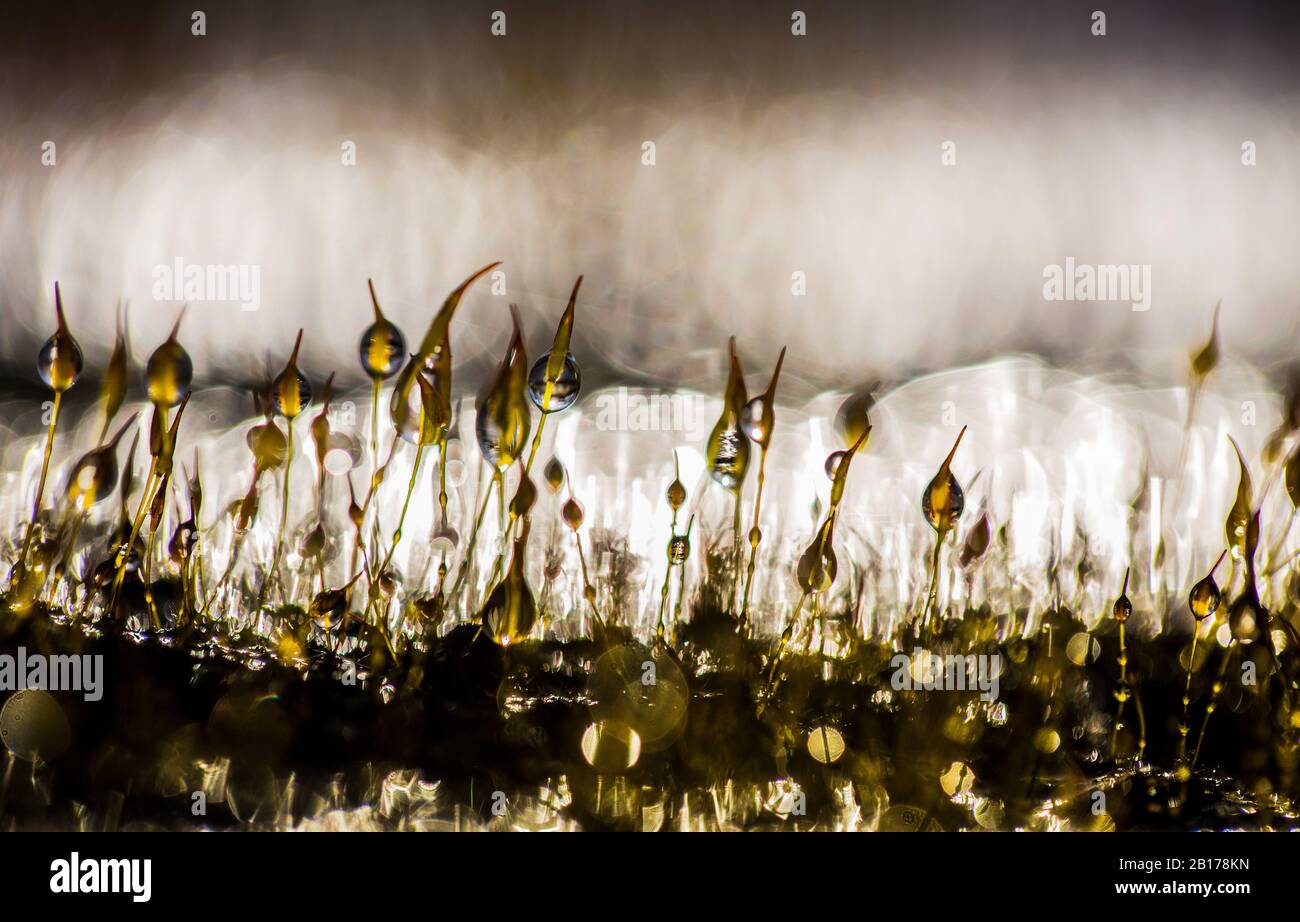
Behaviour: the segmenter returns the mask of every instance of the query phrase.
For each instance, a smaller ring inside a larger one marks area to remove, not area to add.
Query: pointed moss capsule
[[[167,340],[158,347],[149,358],[146,368],[147,397],[154,405],[169,408],[176,406],[190,392],[193,376],[193,365],[190,356],[177,340],[179,329],[184,315],[183,311],[178,317]]]
[[[951,471],[951,462],[967,428],[963,427],[948,455],[942,463],[938,472],[928,485],[922,496],[922,510],[926,519],[941,537],[946,535],[960,517],[964,509],[964,494],[960,485]]]
[[[433,383],[445,399],[450,400],[450,356],[449,333],[451,321],[465,292],[472,283],[500,264],[495,262],[484,266],[468,277],[448,295],[417,348],[396,380],[390,406],[390,414],[395,427],[403,439],[412,442],[417,441],[419,406],[412,400],[416,384],[414,375],[420,369],[428,370],[442,361],[446,361],[447,379],[443,381],[436,370]]]
[[[959,558],[960,565],[964,568],[979,560],[986,551],[989,545],[991,535],[987,513],[981,515],[975,524],[968,533]]]
[[[447,433],[447,422],[443,417],[443,406],[432,385],[422,373],[417,376],[421,399],[421,409],[418,444],[422,447],[435,446]]]
[[[100,442],[104,438],[112,421],[123,404],[128,387],[129,348],[123,310],[119,309],[116,330],[114,347],[104,373],[100,390],[103,419],[100,432]]]
[[[581,528],[584,520],[584,513],[582,507],[575,498],[570,497],[566,502],[562,508],[562,516],[566,524],[575,532]]]
[[[558,493],[564,482],[566,474],[564,466],[557,457],[552,457],[546,464],[543,472],[546,482],[552,493]]]
[[[524,393],[526,386],[525,376],[526,358],[517,312],[512,305],[513,333],[508,349],[488,389],[481,397],[477,408],[475,425],[478,444],[485,458],[498,472],[504,472],[518,459],[525,448],[531,427],[531,418]]]
[[[669,485],[664,496],[671,510],[675,513],[684,505],[687,499],[687,492],[680,479],[680,469],[678,455],[674,450],[674,479]]]
[[[367,375],[374,380],[386,380],[398,372],[406,355],[405,339],[400,329],[385,317],[379,304],[372,279],[367,281],[374,311],[374,322],[363,332],[359,345],[360,362]]]
[[[774,418],[775,394],[787,349],[783,347],[780,352],[773,374],[765,391],[746,403],[742,409],[740,417],[741,426],[746,436],[757,445],[764,447],[769,443],[775,423]]]
[[[797,562],[796,575],[799,586],[806,593],[813,593],[829,589],[836,579],[838,564],[833,547],[835,518],[829,515]]]
[[[56,332],[48,339],[39,352],[37,362],[38,372],[43,382],[57,393],[62,393],[74,385],[83,370],[84,362],[81,348],[69,330],[64,313],[59,283],[55,282],[55,294],[57,325]]]
[[[270,395],[273,409],[278,414],[292,421],[311,401],[311,387],[305,376],[299,371],[297,364],[303,333],[303,329],[299,329],[292,353],[283,371],[273,380]]]
[[[1195,381],[1200,382],[1210,374],[1218,364],[1219,358],[1219,336],[1218,331],[1221,300],[1215,306],[1210,337],[1205,344],[1191,359],[1191,369]]]
[[[1201,621],[1213,615],[1219,608],[1221,601],[1221,591],[1214,578],[1214,573],[1228,552],[1224,550],[1208,574],[1193,586],[1188,597],[1189,607],[1197,621]]]
[[[507,573],[488,596],[480,613],[482,626],[490,638],[499,645],[505,647],[523,640],[530,634],[536,621],[536,605],[525,575],[525,552],[530,525],[526,517],[514,544],[512,558]]]
[[[524,472],[509,506],[510,515],[516,518],[522,518],[530,514],[537,498],[537,489],[530,477]]]
[[[750,443],[741,426],[742,412],[748,400],[742,371],[735,349],[734,337],[729,341],[730,367],[728,381],[724,392],[722,412],[709,437],[706,448],[707,462],[711,477],[728,490],[738,491],[743,484],[750,457]]]
[[[1236,442],[1229,436],[1229,440],[1234,450],[1239,466],[1239,479],[1236,495],[1225,521],[1225,537],[1234,557],[1239,559],[1244,555],[1248,529],[1252,511],[1252,482],[1248,467]]]

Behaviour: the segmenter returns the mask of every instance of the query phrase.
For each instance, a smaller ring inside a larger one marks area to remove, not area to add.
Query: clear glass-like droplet
[[[558,379],[553,383],[549,402],[544,406],[547,378],[547,366],[551,356],[549,352],[539,357],[530,370],[528,380],[528,396],[533,405],[547,413],[557,412],[566,409],[574,403],[579,395],[581,387],[581,374],[579,365],[572,353],[567,353]]]
[[[765,396],[758,396],[748,402],[744,407],[741,414],[741,427],[748,438],[761,446],[766,444],[771,436],[774,417],[773,410]]]
[[[173,336],[157,348],[150,357],[146,369],[147,395],[152,403],[170,408],[178,405],[190,391],[193,378],[193,363],[188,353]]]
[[[826,475],[829,479],[834,480],[840,465],[849,454],[848,450],[839,450],[831,453],[827,456],[824,467]]]
[[[565,476],[565,470],[563,464],[557,458],[553,457],[545,465],[544,472],[544,476],[548,486],[553,493],[558,493],[564,482]]]
[[[388,378],[400,371],[406,352],[405,338],[399,328],[385,317],[381,309],[372,280],[367,280],[374,311],[374,321],[363,333],[359,343],[359,356],[361,365],[371,380],[378,382]]]
[[[959,519],[964,509],[964,492],[955,477],[950,471],[948,475],[947,506],[947,515],[948,529]],[[936,481],[932,481],[929,487],[924,491],[922,499],[922,510],[928,522],[937,530],[940,526],[944,510],[943,505],[935,502],[934,498],[940,491],[936,491]],[[939,508],[934,507],[939,504]]]
[[[406,345],[404,336],[398,327],[386,319],[379,319],[365,329],[359,343],[359,355],[361,364],[367,375],[373,379],[384,380],[390,378],[400,370],[406,354]]]
[[[46,341],[38,355],[37,366],[39,375],[44,383],[56,391],[66,390],[74,384],[83,370],[84,362],[80,348],[75,339],[63,332],[57,332]]]
[[[296,417],[311,402],[312,392],[310,382],[302,373],[294,369],[291,378],[283,374],[274,382],[271,398],[271,402],[274,412],[289,419]]]
[[[750,448],[748,439],[739,428],[716,429],[708,442],[709,469],[711,477],[728,490],[738,490],[742,484],[748,467]]]
[[[284,369],[272,382],[270,394],[270,403],[274,412],[288,419],[294,419],[310,403],[312,394],[310,385],[306,378],[298,369],[297,362],[303,335],[303,330],[299,329],[293,350]]]
[[[684,534],[674,536],[670,539],[667,550],[668,559],[670,564],[675,565],[683,564],[688,558],[690,553],[690,549],[689,536]]]

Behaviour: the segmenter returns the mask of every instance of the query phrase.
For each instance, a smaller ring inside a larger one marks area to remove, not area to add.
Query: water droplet
[[[190,356],[176,339],[182,318],[178,318],[168,339],[157,348],[149,358],[146,369],[147,398],[156,405],[174,407],[190,393],[193,377],[193,364]]]
[[[294,419],[311,401],[311,387],[305,376],[299,371],[296,364],[303,333],[300,328],[293,351],[284,369],[272,382],[270,397],[274,412],[288,419]]]
[[[55,283],[57,326],[56,332],[48,339],[39,352],[37,362],[38,373],[45,384],[60,393],[73,386],[83,370],[84,360],[80,347],[68,328],[64,315],[59,284]]]
[[[384,380],[399,372],[406,354],[406,346],[404,336],[399,328],[384,317],[375,293],[373,282],[368,281],[376,320],[363,332],[359,345],[359,356],[362,367],[373,380]]]
[[[830,453],[827,457],[824,467],[827,478],[833,481],[840,465],[849,454],[847,450],[840,450]]]
[[[689,536],[685,534],[673,536],[669,542],[667,552],[668,560],[671,565],[681,565],[689,558],[690,550]]]
[[[547,413],[562,411],[572,405],[578,397],[581,389],[581,375],[580,368],[572,353],[566,353],[562,368],[552,385],[549,402],[543,407],[545,400],[548,364],[550,360],[549,351],[537,359],[530,370],[528,380],[528,396],[533,405]]]
[[[942,463],[937,473],[925,490],[922,497],[922,510],[926,519],[941,537],[945,537],[960,517],[964,509],[964,494],[958,482],[951,471],[951,463],[967,427],[963,427],[947,456]]]
[[[959,519],[964,509],[964,493],[954,475],[950,471],[947,480],[948,484],[947,497],[947,520],[951,523]],[[939,492],[932,481],[930,488],[925,491],[922,500],[922,510],[928,522],[937,529],[945,507],[941,505],[936,511],[935,497]]]

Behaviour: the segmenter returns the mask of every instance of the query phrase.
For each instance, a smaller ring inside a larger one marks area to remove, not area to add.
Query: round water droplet
[[[274,383],[271,395],[271,404],[275,413],[290,419],[294,418],[311,402],[312,390],[308,379],[300,372],[294,369],[278,377]]]
[[[193,363],[187,351],[175,339],[169,339],[157,348],[150,357],[146,369],[147,395],[152,404],[170,407],[178,405],[190,391],[193,378]]]
[[[827,478],[833,481],[840,465],[849,454],[848,450],[839,450],[829,454],[825,462],[824,468]]]
[[[371,378],[383,380],[391,377],[400,370],[406,353],[405,337],[396,325],[385,319],[381,319],[371,324],[363,333],[359,343],[359,356],[362,367]]]
[[[951,528],[960,518],[964,508],[965,499],[963,490],[954,475],[950,471],[948,475],[947,508],[947,528]],[[923,493],[922,500],[922,510],[927,521],[936,529],[942,524],[942,514],[944,510],[935,508],[934,494],[937,492],[935,480]]]
[[[719,432],[709,445],[710,462],[709,467],[712,478],[728,490],[736,490],[741,486],[748,466],[749,454],[749,441],[740,429],[729,429]]]
[[[530,370],[528,380],[528,395],[531,402],[539,409],[547,413],[557,412],[565,409],[572,405],[579,395],[581,387],[581,374],[579,366],[572,353],[567,353],[559,376],[552,386],[549,402],[544,406],[547,378],[547,365],[551,356],[549,352],[540,356]]]
[[[774,418],[773,409],[762,395],[749,401],[741,411],[741,426],[747,437],[761,446],[767,443],[771,436]]]
[[[1118,597],[1113,605],[1112,612],[1114,618],[1117,623],[1122,624],[1128,620],[1132,613],[1132,606],[1131,602],[1125,594]]]
[[[678,510],[685,504],[687,497],[686,489],[679,479],[674,479],[667,489],[666,494],[666,499],[671,509]]]
[[[670,564],[675,565],[683,564],[689,557],[690,550],[689,537],[686,535],[677,535],[670,539],[667,552]]]
[[[39,352],[37,362],[38,374],[44,383],[56,391],[64,391],[71,387],[79,377],[84,367],[84,360],[80,347],[71,336],[63,332],[58,332],[47,340]]]

